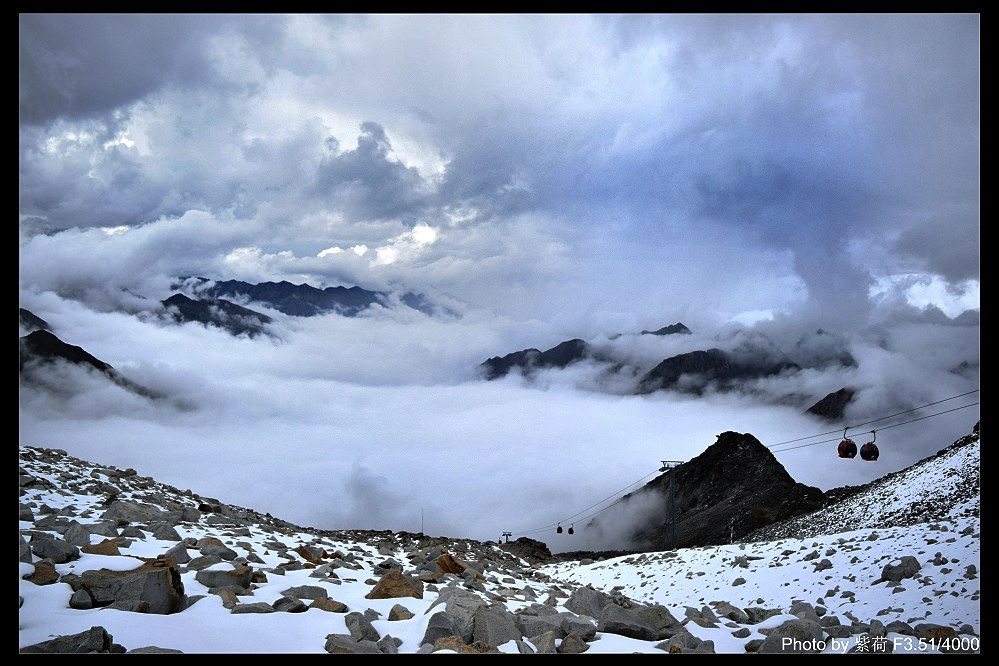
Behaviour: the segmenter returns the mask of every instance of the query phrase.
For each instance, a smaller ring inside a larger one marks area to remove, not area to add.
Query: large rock
[[[298,599],[285,596],[282,596],[272,603],[272,607],[277,611],[281,612],[298,613],[307,611],[308,607],[305,603]]]
[[[45,539],[38,541],[32,541],[30,544],[33,554],[40,558],[47,558],[56,564],[61,564],[79,558],[80,554],[79,548],[61,539]]]
[[[365,617],[362,613],[356,612],[350,612],[345,617],[345,624],[351,636],[358,641],[368,640],[376,643],[381,637],[379,633],[373,626],[370,620]]]
[[[568,634],[562,641],[558,648],[558,653],[563,654],[577,654],[582,653],[588,650],[590,646],[579,636],[575,634]]]
[[[659,639],[659,632],[648,623],[639,613],[636,609],[626,609],[615,604],[610,604],[604,608],[598,620],[597,631],[621,635],[641,640],[650,641]]]
[[[523,614],[515,616],[515,621],[520,628],[522,635],[529,637],[536,636],[551,632],[555,639],[560,639],[565,637],[568,632],[563,627],[563,619],[557,612],[550,615],[529,615]],[[578,616],[572,615],[578,620]]]
[[[671,637],[679,631],[682,626],[679,622],[669,611],[666,607],[657,604],[651,606],[635,608],[635,613],[657,633],[657,639],[666,639]]]
[[[122,526],[132,523],[147,523],[164,521],[166,517],[166,512],[152,506],[120,500],[115,500],[102,515],[103,520],[111,521],[118,526]]]
[[[341,602],[327,598],[325,599],[315,599],[309,607],[328,612],[340,613],[344,613],[349,610],[347,605]]]
[[[110,556],[120,556],[121,554],[117,543],[110,539],[105,539],[97,544],[86,545],[81,548],[81,552],[88,554],[94,554]],[[168,550],[167,556],[169,556],[169,552]]]
[[[445,607],[445,612],[452,620],[458,636],[467,643],[471,643],[474,630],[474,617],[479,608],[487,605],[485,601],[475,593],[461,588],[450,587],[440,591],[438,598],[430,607],[428,611],[439,604],[443,603]]]
[[[241,566],[231,569],[205,569],[197,572],[195,577],[197,581],[209,588],[221,588],[235,585],[244,589],[248,589],[252,581],[253,569],[247,566]]]
[[[349,634],[329,634],[324,647],[326,652],[334,654],[381,654],[381,651],[377,643],[369,640],[362,641],[358,641]]]
[[[113,638],[102,626],[95,626],[86,631],[75,634],[63,636],[21,648],[19,653],[47,653],[54,654],[77,653],[100,653],[125,652],[124,648],[113,643]]]
[[[167,614],[177,612],[184,609],[184,588],[181,575],[172,559],[148,561],[134,570],[116,571],[104,569],[86,571],[70,583],[74,590],[84,589],[89,594],[95,607],[103,607],[118,604],[117,608],[125,608],[153,614]]]
[[[921,566],[916,557],[907,555],[900,558],[900,563],[896,564],[890,563],[884,566],[881,576],[882,580],[898,582],[904,579],[913,577],[920,571]]]
[[[564,605],[565,609],[573,612],[579,615],[587,615],[596,619],[600,617],[605,607],[613,604],[613,599],[607,594],[603,592],[595,590],[589,587],[581,587],[576,589],[573,593],[566,601]]]
[[[300,599],[317,600],[328,598],[327,590],[321,586],[307,585],[302,585],[288,588],[282,591],[281,594],[288,597]]]
[[[439,611],[431,616],[423,637],[421,640],[421,645],[426,644],[435,645],[440,638],[452,636],[458,636],[458,630],[453,619],[445,611]]]
[[[69,544],[80,547],[90,545],[90,531],[88,527],[79,523],[76,521],[72,521],[66,531],[63,535],[63,539]]]
[[[382,599],[412,597],[419,599],[423,599],[423,585],[422,581],[407,575],[398,570],[394,569],[384,575],[365,597],[369,599]]]
[[[473,618],[473,641],[479,641],[490,646],[498,646],[512,640],[519,640],[523,635],[514,622],[514,616],[502,604],[493,606],[482,606],[477,609]]]
[[[528,638],[534,646],[537,654],[554,654],[558,652],[555,644],[556,634],[550,630],[542,634]]]
[[[238,604],[234,605],[229,613],[233,614],[264,614],[278,612],[273,606],[265,602],[252,602],[254,603]]]
[[[821,626],[816,622],[800,619],[786,621],[774,629],[763,641],[756,652],[761,653],[789,653],[798,654],[819,653],[824,643],[824,636]]]
[[[437,558],[436,563],[443,573],[462,574],[466,569],[465,565],[457,561],[453,556],[448,553],[443,553]]]
[[[390,610],[388,616],[388,621],[397,621],[412,619],[415,615],[405,607],[400,604],[395,604]]]

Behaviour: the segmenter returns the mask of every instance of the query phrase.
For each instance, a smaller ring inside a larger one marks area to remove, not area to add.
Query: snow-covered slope
[[[801,538],[822,534],[833,534],[849,530],[911,525],[947,518],[979,516],[980,507],[980,435],[977,424],[973,432],[932,456],[928,457],[901,471],[889,474],[869,484],[861,491],[815,512],[760,529],[750,536],[753,541],[789,537]]]
[[[831,536],[654,553],[597,562],[530,563],[516,558],[497,544],[402,533],[316,531],[168,486],[134,472],[82,461],[55,450],[20,447],[19,646],[23,648],[102,626],[118,646],[216,653],[353,651],[650,652],[842,651],[867,645],[873,637],[894,651],[976,650],[980,628],[980,537],[978,515],[906,527],[855,531]],[[133,611],[145,608],[124,593],[111,607],[89,608],[89,591],[73,593],[82,579],[141,567],[176,570],[184,592],[168,615]],[[368,598],[375,584],[388,578],[393,568],[421,581],[421,597]],[[204,572],[232,572],[252,568],[252,582],[241,590],[207,587]],[[808,631],[821,642],[782,645],[786,632]],[[886,569],[899,564],[898,581],[879,581]],[[127,503],[151,514],[122,518]],[[68,553],[71,540],[89,544],[85,552]],[[452,556],[463,573],[445,573]],[[367,632],[362,617],[370,621],[370,640],[358,638]],[[327,606],[308,595],[330,598]]]

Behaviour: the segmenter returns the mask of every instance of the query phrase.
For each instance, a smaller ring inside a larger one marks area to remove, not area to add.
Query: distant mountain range
[[[52,377],[45,371],[45,367],[60,362],[65,362],[75,366],[91,370],[115,384],[129,391],[150,399],[161,397],[155,392],[123,376],[109,364],[97,358],[80,347],[66,343],[48,330],[39,328],[20,338],[19,345],[19,368],[21,380],[29,384],[52,385]],[[67,388],[59,384],[60,389]]]
[[[161,302],[173,320],[179,322],[196,322],[221,328],[235,335],[247,334],[252,337],[265,331],[265,326],[273,320],[265,315],[220,298],[193,299],[178,293]]]
[[[387,292],[370,291],[357,286],[349,287],[327,287],[322,289],[306,284],[294,284],[288,281],[260,283],[256,284],[235,280],[213,281],[203,277],[183,277],[172,287],[177,290],[189,291],[200,299],[226,299],[261,303],[285,314],[303,317],[315,316],[333,312],[345,316],[354,316],[374,305],[388,306],[392,295]],[[423,295],[411,292],[400,294],[399,299],[404,305],[428,314],[434,314],[434,307]]]
[[[716,347],[692,350],[669,356],[650,368],[639,367],[628,355],[627,348],[619,346],[627,334],[618,333],[606,339],[605,344],[594,344],[578,338],[565,341],[547,350],[529,348],[488,359],[479,365],[480,374],[487,380],[496,380],[516,370],[530,379],[539,370],[562,369],[579,362],[588,361],[604,365],[610,373],[625,370],[634,376],[632,394],[646,394],[661,390],[671,390],[699,394],[710,388],[723,391],[737,389],[750,380],[799,371],[803,368],[851,367],[856,365],[844,342],[820,328],[813,335],[801,337],[793,349],[793,358],[786,354],[764,335],[754,332],[744,332],[738,344],[726,351]],[[831,420],[841,419],[855,392],[844,388],[821,398],[807,412]],[[652,331],[643,329],[639,335],[670,336],[690,336],[693,332],[681,321]]]

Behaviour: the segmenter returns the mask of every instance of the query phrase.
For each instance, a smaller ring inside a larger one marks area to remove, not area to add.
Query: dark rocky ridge
[[[22,381],[31,384],[46,385],[46,379],[43,375],[45,366],[60,362],[65,362],[78,366],[94,370],[122,388],[151,399],[160,397],[157,393],[121,375],[109,364],[95,357],[80,347],[66,343],[48,330],[37,330],[19,339],[19,369]]]
[[[730,388],[733,381],[775,375],[787,370],[796,370],[799,366],[787,360],[763,357],[753,358],[746,355],[737,356],[715,348],[684,353],[665,359],[642,377],[639,382],[637,393],[648,393],[663,389],[674,389],[697,393],[701,392],[708,383],[715,382],[721,388]]]
[[[723,544],[742,537],[766,525],[821,508],[827,499],[820,489],[795,482],[769,450],[750,434],[729,431],[719,435],[717,441],[695,458],[661,475],[631,495],[637,498],[653,493],[658,499],[660,508],[650,523],[636,530],[635,541],[644,550],[661,550],[669,548]],[[676,543],[672,542],[669,501],[671,479],[676,479],[673,491]]]
[[[387,293],[367,290],[357,286],[349,287],[336,286],[320,289],[307,284],[296,284],[286,281],[254,284],[236,280],[212,281],[202,277],[190,278],[180,278],[180,283],[173,285],[175,289],[190,287],[196,295],[214,299],[244,299],[265,304],[287,315],[308,317],[333,312],[346,316],[354,316],[376,304],[386,305],[390,297]],[[407,292],[399,298],[407,306],[432,315],[433,309],[422,295]]]
[[[657,335],[661,336],[664,335],[683,334],[688,335],[692,333],[690,329],[680,322],[668,326],[666,326],[654,331],[644,330],[641,331],[641,335]]]
[[[844,387],[837,391],[830,393],[810,407],[807,412],[821,417],[831,421],[837,421],[842,419],[846,408],[852,400],[855,394],[854,390]]]
[[[51,330],[50,325],[44,320],[25,308],[19,308],[19,323],[22,328],[29,332],[36,330]]]
[[[502,357],[493,357],[482,363],[480,368],[487,380],[497,379],[506,375],[515,367],[527,372],[540,368],[564,368],[571,364],[587,357],[590,351],[590,346],[584,341],[580,339],[565,341],[554,347],[543,352],[534,348],[514,352]]]
[[[234,335],[246,334],[252,337],[263,332],[272,319],[265,315],[223,299],[203,299],[195,300],[178,293],[161,302],[175,322],[195,322],[224,329]]]

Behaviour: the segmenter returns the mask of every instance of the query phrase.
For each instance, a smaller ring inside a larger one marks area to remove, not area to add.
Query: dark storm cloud
[[[425,185],[418,171],[389,157],[391,146],[383,127],[377,123],[369,121],[362,123],[356,149],[328,156],[317,167],[315,190],[318,196],[328,201],[334,209],[341,210],[352,220],[360,221],[396,217],[417,217],[425,197]],[[329,139],[331,149],[336,150],[338,145],[335,139]]]
[[[281,17],[162,14],[20,14],[19,19],[19,100],[20,120],[24,123],[45,123],[59,117],[79,119],[109,112],[142,98],[168,84],[193,85],[211,80],[206,51],[208,40],[221,32],[236,31],[260,47],[285,20]]]

